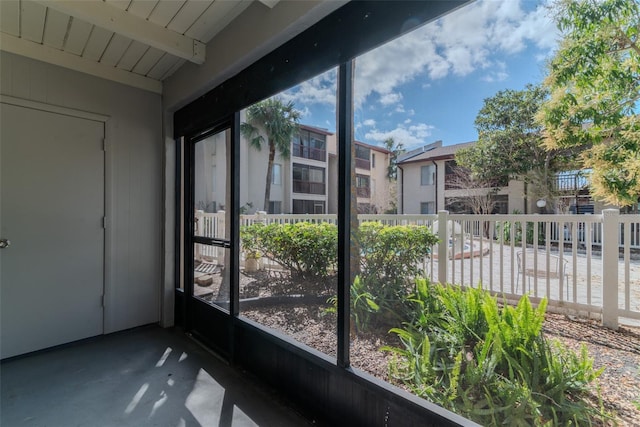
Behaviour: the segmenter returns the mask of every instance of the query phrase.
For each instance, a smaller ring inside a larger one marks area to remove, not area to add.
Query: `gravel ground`
[[[640,426],[640,347],[640,328],[622,327],[617,331],[601,327],[597,322],[549,313],[543,328],[548,337],[557,338],[570,348],[578,351],[581,343],[585,343],[597,369],[603,367],[604,371],[599,379],[600,395],[605,406],[617,415],[617,423],[621,426]],[[251,319],[263,325],[280,331],[300,342],[335,358],[337,344],[336,329],[336,315],[327,311],[329,305],[320,303],[316,300],[286,304],[251,305],[240,303],[241,316]],[[388,354],[379,350],[381,346],[398,344],[394,336],[383,329],[362,334],[352,334],[350,356],[350,363],[354,366],[388,382]],[[286,277],[263,272],[241,277],[241,298],[264,298],[277,294],[298,293],[301,289],[295,289]],[[200,288],[202,299],[217,292],[215,284],[210,288]],[[331,295],[319,285],[316,292]]]

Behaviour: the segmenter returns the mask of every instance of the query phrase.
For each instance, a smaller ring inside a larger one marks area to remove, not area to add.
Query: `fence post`
[[[618,264],[619,250],[618,246],[619,226],[619,209],[605,209],[602,213],[603,222],[602,245],[602,293],[603,310],[602,319],[602,326],[612,329],[618,329]]]
[[[447,284],[447,267],[449,243],[448,228],[448,211],[442,210],[438,212],[438,237],[440,241],[438,245],[438,281],[442,284]]]
[[[225,224],[226,212],[223,210],[219,210],[217,213],[216,225],[217,227],[213,237],[221,239],[224,239],[226,235],[226,222]],[[217,259],[219,265],[225,266],[225,250],[222,248],[216,247],[215,251]]]
[[[204,231],[204,210],[195,210],[194,229],[194,236],[200,236],[204,235],[203,231]],[[198,244],[195,247],[194,259],[198,260],[202,260],[202,246]]]
[[[261,223],[266,225],[267,223],[267,212],[265,211],[257,211],[256,214],[256,223]]]

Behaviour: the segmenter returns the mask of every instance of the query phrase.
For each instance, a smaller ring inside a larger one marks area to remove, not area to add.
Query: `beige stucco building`
[[[446,209],[452,212],[469,212],[458,202],[462,198],[478,194],[486,194],[493,189],[481,188],[462,188],[452,185],[453,168],[455,164],[455,154],[459,149],[469,147],[473,142],[443,146],[441,140],[404,154],[398,160],[398,177],[397,181],[398,213],[411,214],[433,214],[440,210]],[[498,190],[494,196],[495,205],[493,213],[508,213],[517,210],[525,213],[526,188],[522,181],[510,180],[508,184]]]
[[[466,198],[493,193],[491,213],[572,213],[584,214],[599,213],[604,209],[614,207],[594,200],[590,193],[586,171],[568,171],[557,174],[554,181],[553,196],[541,206],[531,190],[523,180],[513,179],[507,180],[501,187],[491,188],[478,188],[466,187],[457,180],[455,172],[455,155],[458,150],[472,146],[476,142],[469,142],[444,146],[440,140],[404,154],[398,160],[397,201],[398,213],[413,214],[432,214],[444,209],[454,213],[473,213],[469,203],[461,202]]]
[[[355,183],[358,209],[358,213],[383,213],[394,205],[395,199],[394,183],[388,179],[388,169],[392,154],[384,148],[368,144],[355,140]],[[337,213],[338,164],[336,134],[331,134],[326,137],[329,151],[329,183],[330,193],[328,213]]]
[[[261,210],[276,214],[321,214],[337,212],[338,189],[338,157],[335,134],[323,129],[301,124],[298,133],[291,142],[289,158],[276,151],[271,181],[269,202],[266,208],[264,204],[268,157],[266,142],[260,151],[250,146],[246,138],[241,138],[240,161],[240,205],[243,213],[254,213]],[[362,213],[383,213],[395,203],[394,185],[387,176],[391,153],[383,148],[355,141],[356,188],[358,211]],[[196,180],[196,207],[206,212],[215,212],[225,209],[227,157],[223,133],[211,136],[202,144],[197,145],[195,154],[197,175],[203,179]],[[240,117],[244,121],[244,111]]]

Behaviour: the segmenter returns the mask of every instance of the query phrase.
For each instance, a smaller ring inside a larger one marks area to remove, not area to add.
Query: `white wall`
[[[106,199],[109,224],[106,234],[107,278],[105,300],[105,333],[159,321],[160,291],[162,271],[162,231],[163,217],[162,194],[163,185],[162,168],[162,121],[161,96],[91,76],[8,53],[0,52],[0,94],[109,116],[106,129],[108,147],[107,154]]]
[[[436,185],[421,185],[421,166],[433,165],[431,161],[428,162],[419,162],[402,165],[402,171],[399,173],[402,177],[402,183],[398,182],[399,187],[398,196],[398,207],[403,210],[399,213],[412,214],[420,214],[420,202],[436,202]],[[440,190],[439,195],[443,193]],[[442,168],[438,167],[438,170]]]

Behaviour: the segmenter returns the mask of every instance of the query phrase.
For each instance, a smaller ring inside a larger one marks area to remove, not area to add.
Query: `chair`
[[[557,255],[549,254],[545,252],[525,251],[517,251],[517,261],[518,273],[516,285],[516,293],[518,290],[520,276],[523,274],[529,278],[528,283],[529,290],[531,287],[531,277],[545,279],[548,277],[551,279],[558,279],[562,276],[564,280],[563,283],[566,290],[567,300],[569,295],[568,276],[568,261],[563,258],[561,263],[561,258]],[[537,253],[537,262],[535,262]]]

